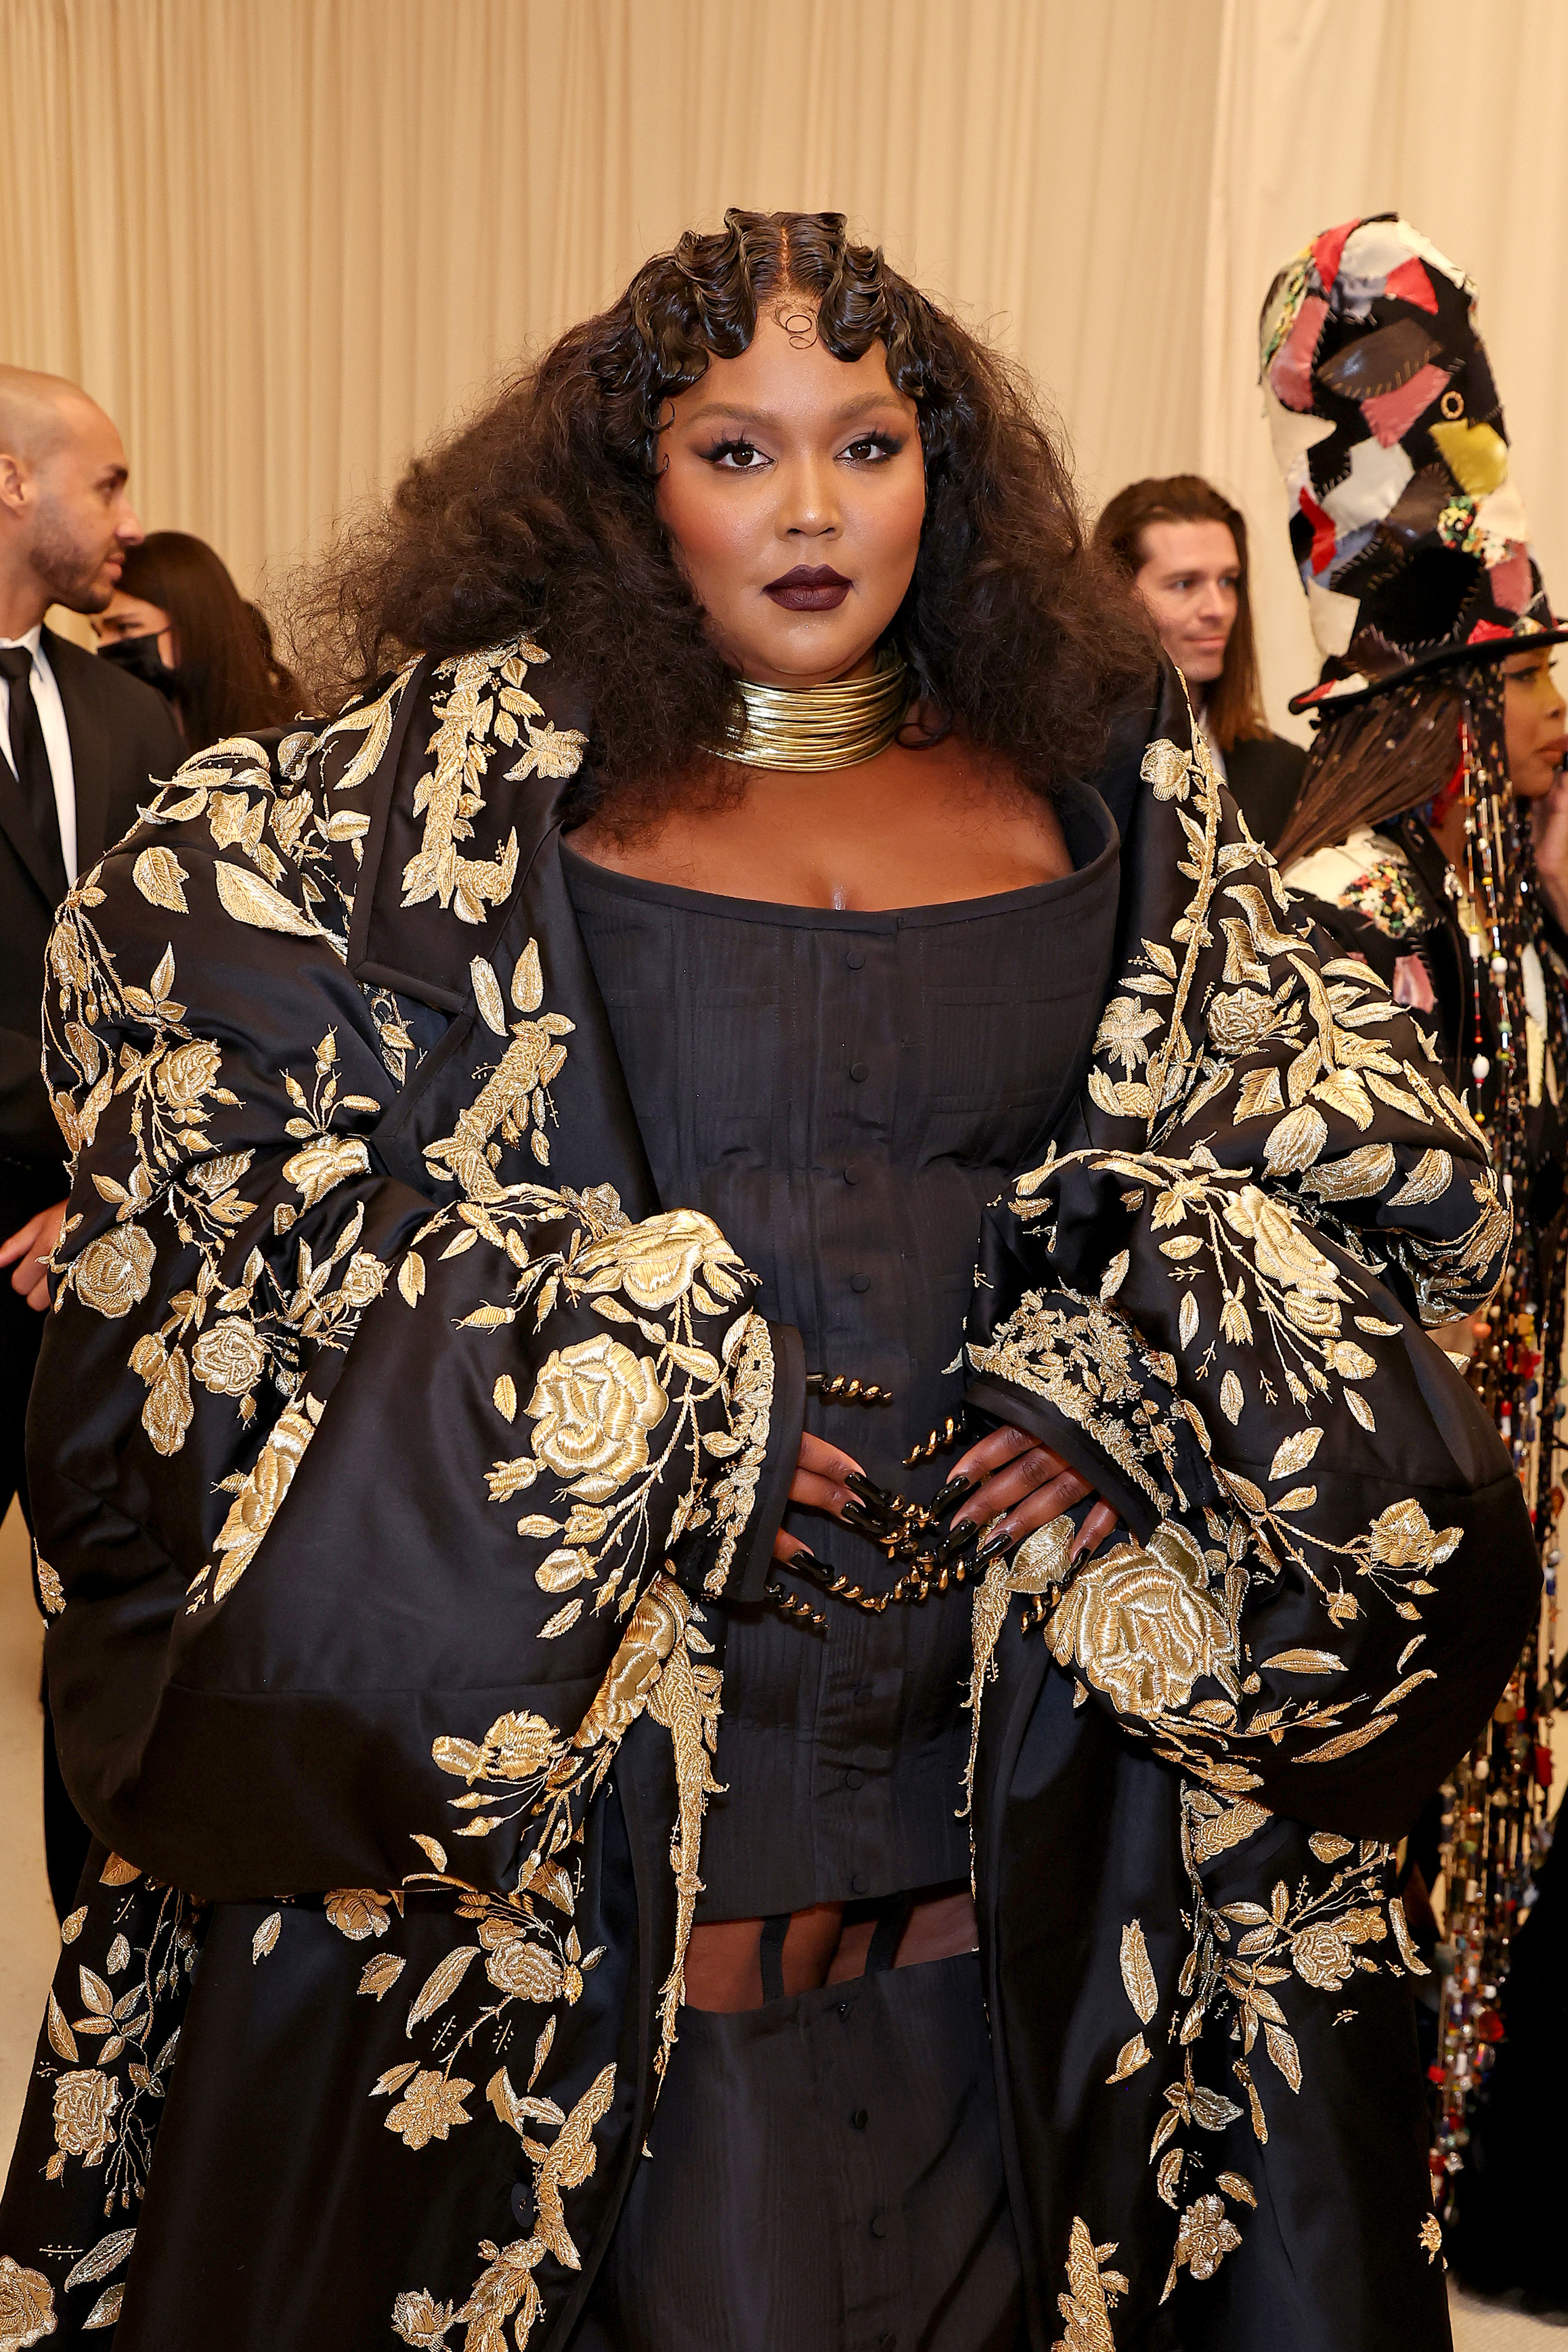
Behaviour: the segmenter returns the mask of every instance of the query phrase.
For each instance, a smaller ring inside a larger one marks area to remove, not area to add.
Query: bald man
[[[42,1265],[58,1235],[68,1183],[63,1145],[39,1068],[46,950],[56,908],[70,885],[131,827],[152,779],[171,776],[184,752],[169,705],[154,691],[42,626],[51,604],[89,614],[108,605],[127,549],[144,535],[129,500],[126,457],[113,422],[77,386],[60,378],[0,365],[0,1517],[17,1493],[26,1510],[24,1438],[26,1401],[48,1297]],[[88,1838],[60,1787],[46,1724],[46,1836],[51,1888],[62,1916],[72,1902]]]

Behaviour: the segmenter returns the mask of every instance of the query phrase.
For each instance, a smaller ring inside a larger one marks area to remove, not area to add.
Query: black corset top
[[[713,1218],[761,1282],[760,1310],[800,1330],[807,1370],[856,1374],[893,1392],[890,1406],[844,1410],[808,1401],[807,1426],[846,1446],[878,1483],[925,1499],[949,1473],[942,1461],[910,1472],[902,1457],[960,1399],[959,1352],[984,1206],[1040,1156],[1077,1096],[1107,990],[1118,906],[1118,835],[1099,795],[1079,788],[1056,803],[1074,868],[1059,880],[984,899],[868,913],[732,899],[621,876],[562,848],[566,882],[599,985],[662,1206],[694,1206]],[[935,1884],[968,1874],[965,1830],[954,1818],[967,1744],[968,1599],[958,1593],[872,1617],[828,1601],[826,1639],[759,1610],[731,1613],[717,1770],[727,1794],[711,1801],[703,1843],[701,1916],[751,1916]],[[824,1560],[872,1589],[891,1580],[881,1551],[847,1528],[793,1507],[784,1522]]]

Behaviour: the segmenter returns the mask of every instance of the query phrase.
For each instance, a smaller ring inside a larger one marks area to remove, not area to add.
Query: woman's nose
[[[810,460],[804,460],[788,469],[780,512],[781,530],[785,535],[828,536],[838,530],[840,520],[836,483],[831,469]]]

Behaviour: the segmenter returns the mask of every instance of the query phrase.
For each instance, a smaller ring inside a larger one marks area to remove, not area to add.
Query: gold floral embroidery
[[[57,2322],[53,2287],[40,2273],[18,2265],[10,2255],[0,2255],[0,2352],[26,2352],[56,2331]]]
[[[1051,1297],[1071,1301],[1080,1311],[1074,1313],[1031,1290],[985,1346],[970,1345],[967,1353],[973,1370],[1035,1392],[1085,1430],[1136,1486],[1163,1509],[1182,1508],[1187,1499],[1176,1477],[1168,1411],[1146,1401],[1146,1386],[1152,1378],[1171,1388],[1164,1361],[1146,1349],[1126,1319],[1064,1286]]]
[[[421,847],[404,867],[402,905],[405,909],[434,898],[465,922],[484,921],[487,907],[503,904],[515,880],[518,850],[515,830],[489,861],[464,857],[458,845],[473,837],[473,821],[485,806],[482,786],[490,756],[489,741],[515,746],[520,717],[527,729],[529,750],[508,773],[570,775],[580,762],[586,739],[544,724],[542,709],[523,685],[528,666],[549,658],[540,647],[521,639],[498,651],[469,654],[438,665],[437,677],[451,683],[432,703],[437,722],[431,746],[434,766],[416,786],[412,813],[425,819]]]
[[[1051,2352],[1116,2352],[1110,2315],[1120,2296],[1129,2292],[1129,2282],[1123,2274],[1105,2267],[1117,2250],[1116,2241],[1095,2246],[1086,2223],[1076,2216],[1071,2223],[1067,2264],[1068,2291],[1058,2295],[1058,2306],[1067,2327]]]
[[[1085,1565],[1046,1627],[1046,1639],[1059,1664],[1072,1664],[1123,1713],[1152,1721],[1185,1706],[1199,1678],[1214,1679],[1234,1698],[1238,1691],[1235,1628],[1206,1590],[1206,1566],[1199,1548],[1183,1527],[1166,1523],[1146,1547],[1125,1545]]]
[[[100,1885],[120,1892],[91,1913],[101,1930],[112,1929],[94,1968],[79,1949],[71,1962],[72,1997],[66,2007],[67,1964],[63,1958],[46,2008],[46,2033],[53,2056],[63,2063],[51,2093],[55,2147],[45,2167],[47,2179],[58,2180],[70,2162],[103,2174],[103,2216],[128,2211],[144,2194],[158,2114],[176,2048],[185,1989],[196,1961],[199,1912],[188,1898],[144,1881],[133,1866],[110,1854],[101,1866]],[[123,2258],[134,2232],[123,2228],[80,2260],[64,2283],[67,2290],[100,2281]],[[77,1945],[90,1906],[67,1922],[61,1940]]]

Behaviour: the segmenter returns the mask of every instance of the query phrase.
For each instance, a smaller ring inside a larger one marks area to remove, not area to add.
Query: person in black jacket
[[[163,698],[42,625],[53,604],[85,613],[102,610],[117,585],[124,555],[143,535],[127,495],[127,464],[112,421],[79,388],[56,377],[0,366],[0,1518],[16,1494],[27,1510],[24,1460],[26,1408],[49,1294],[43,1266],[59,1236],[68,1186],[65,1149],[40,1068],[40,1013],[47,946],[58,901],[133,824],[152,778],[172,775],[184,754],[178,730]],[[72,1900],[88,1838],[59,1782],[46,1715],[46,1836],[52,1892],[62,1916]]]
[[[1132,579],[1166,652],[1183,674],[1211,751],[1254,835],[1271,850],[1279,838],[1296,797],[1307,757],[1300,746],[1271,732],[1263,711],[1248,591],[1247,528],[1243,515],[1201,476],[1182,475],[1136,481],[1121,490],[1100,514],[1095,538]]]

